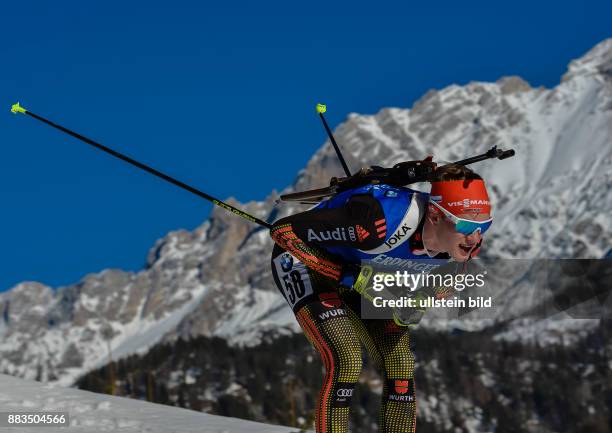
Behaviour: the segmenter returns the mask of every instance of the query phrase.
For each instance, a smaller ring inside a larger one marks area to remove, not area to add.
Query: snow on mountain
[[[503,77],[495,83],[474,82],[429,91],[409,109],[386,108],[374,115],[352,115],[334,131],[352,170],[373,164],[389,166],[401,161],[433,155],[440,161],[452,161],[486,151],[494,144],[516,150],[516,157],[500,162],[485,162],[474,167],[489,183],[496,219],[483,247],[485,259],[540,259],[550,257],[604,257],[612,242],[612,47],[612,38],[599,44],[582,57],[571,62],[560,83],[552,89],[534,88],[519,77]],[[293,332],[299,327],[274,286],[269,267],[269,252],[273,246],[265,230],[216,207],[208,220],[192,232],[178,230],[157,241],[149,253],[146,268],[137,273],[109,270],[87,276],[77,284],[55,290],[38,283],[23,283],[0,295],[0,372],[68,384],[85,371],[107,362],[110,350],[114,357],[145,350],[163,338],[169,339],[201,335],[226,337],[231,343],[256,345],[268,333]],[[325,186],[328,178],[343,174],[329,141],[316,152],[286,192]],[[500,314],[493,322],[520,316],[538,301],[528,278],[517,281],[500,281]],[[296,204],[275,204],[278,194],[274,191],[264,202],[232,203],[265,220],[272,220],[307,208]],[[449,326],[449,322],[436,320],[435,314],[426,316],[423,326]],[[475,317],[473,326],[484,327],[493,321]],[[530,275],[528,264],[521,276]]]
[[[162,335],[175,328],[180,321],[201,302],[208,288],[200,280],[197,262],[189,261],[189,256],[180,254],[180,232],[168,234],[169,241],[175,248],[164,261],[139,273],[130,273],[117,270],[109,270],[86,276],[79,284],[60,288],[56,291],[37,283],[23,283],[0,295],[2,318],[0,349],[0,371],[19,376],[70,384],[85,370],[93,368],[108,361],[110,347],[115,357],[144,350],[157,342]]]
[[[68,412],[71,429],[84,433],[112,432],[131,433],[292,433],[297,433],[295,429],[219,416],[163,405],[67,388],[44,385],[39,382],[25,380],[5,375],[0,375],[0,412]],[[34,426],[30,427],[1,428],[7,432],[32,433],[39,432],[41,427]],[[65,432],[67,427],[44,427],[45,432]]]

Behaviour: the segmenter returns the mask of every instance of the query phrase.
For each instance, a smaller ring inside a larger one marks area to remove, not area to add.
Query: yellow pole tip
[[[317,104],[316,109],[318,113],[325,113],[326,111],[326,105],[322,104],[318,103],[320,104]]]
[[[16,102],[18,103],[12,105],[11,112],[14,114],[21,113],[25,114],[26,113],[26,109],[20,106],[19,102]]]

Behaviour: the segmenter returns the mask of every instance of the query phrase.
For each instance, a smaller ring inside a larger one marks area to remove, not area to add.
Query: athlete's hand
[[[421,299],[427,299],[427,294],[423,291],[417,291],[412,299],[414,299],[417,305],[417,308],[393,308],[393,319],[395,323],[399,326],[416,326],[421,320],[427,309],[420,307],[419,303]]]
[[[393,313],[393,319],[396,324],[403,327],[410,326],[414,327],[419,323],[423,316],[426,310],[419,310],[406,308],[404,309],[395,309]]]

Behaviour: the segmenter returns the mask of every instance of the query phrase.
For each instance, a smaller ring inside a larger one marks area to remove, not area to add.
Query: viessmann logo
[[[449,207],[459,206],[468,207],[475,205],[486,205],[486,206],[490,205],[490,204],[489,200],[475,200],[465,199],[460,201],[450,202],[448,204]]]

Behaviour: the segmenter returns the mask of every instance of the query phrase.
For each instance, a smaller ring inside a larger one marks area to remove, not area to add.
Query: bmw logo
[[[293,265],[293,257],[288,253],[284,253],[280,260],[281,267],[284,272],[288,272],[292,269]]]

